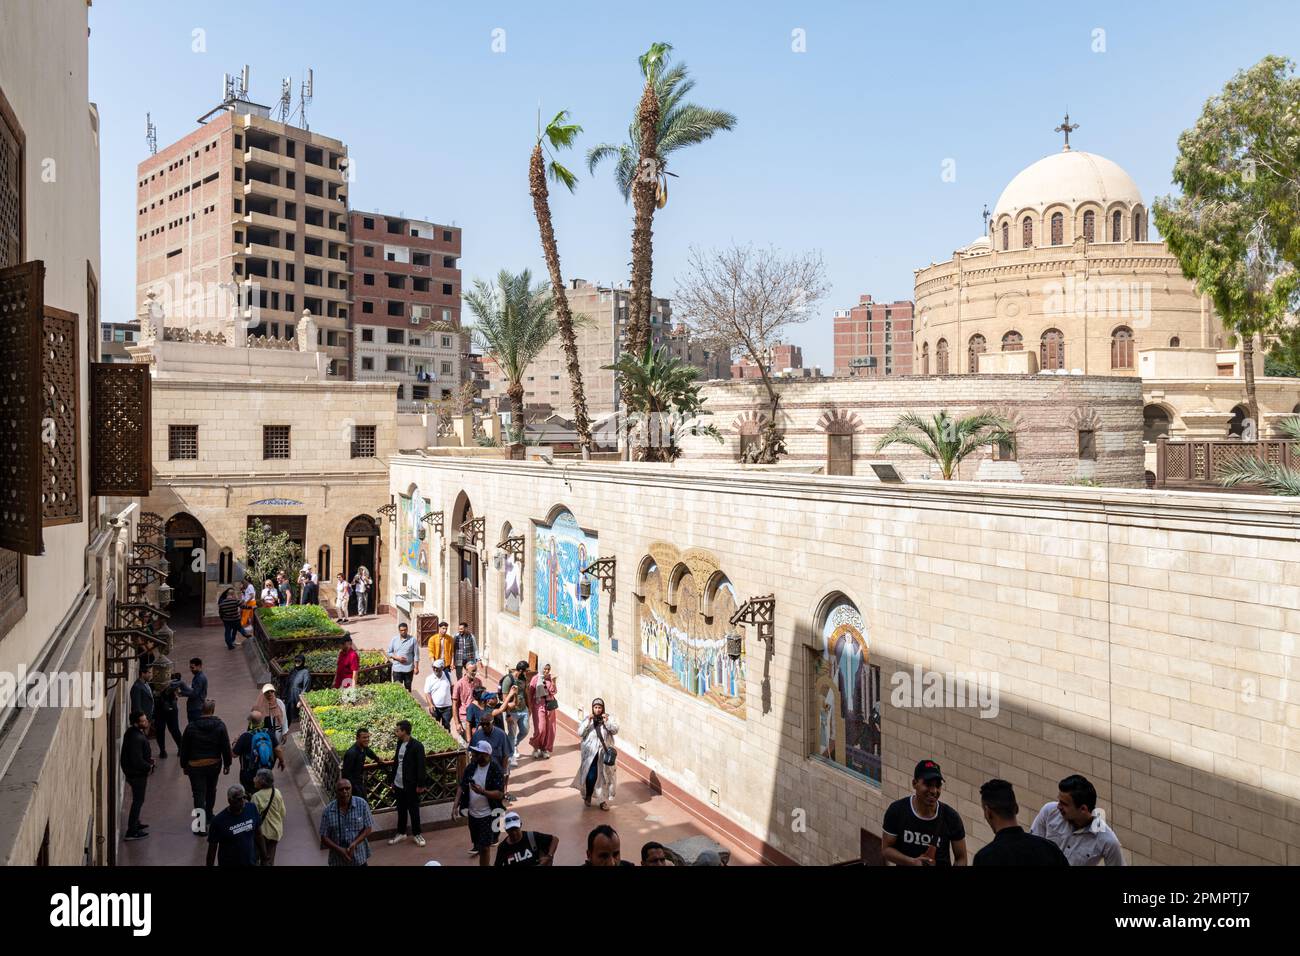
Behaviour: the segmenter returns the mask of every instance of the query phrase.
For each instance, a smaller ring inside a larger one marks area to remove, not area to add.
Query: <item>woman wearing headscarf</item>
[[[287,718],[291,724],[298,719],[300,697],[311,690],[311,673],[306,664],[304,654],[297,654],[294,659],[294,667],[288,676],[285,699]]]
[[[598,698],[592,701],[590,714],[584,719],[579,729],[581,741],[581,764],[572,786],[583,793],[584,804],[589,806],[594,798],[601,810],[608,810],[608,802],[615,795],[616,777],[615,761],[617,754],[614,738],[618,731],[618,724],[606,714],[603,700]]]
[[[530,738],[534,756],[543,759],[549,758],[554,745],[558,707],[558,701],[556,695],[556,681],[549,664],[545,664],[540,672],[532,677],[529,685],[533,716],[533,732]]]

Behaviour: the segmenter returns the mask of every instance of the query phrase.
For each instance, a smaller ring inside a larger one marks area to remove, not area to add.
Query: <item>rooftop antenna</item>
[[[156,127],[151,120],[151,113],[146,113],[147,124],[146,137],[150,155],[156,155],[157,151],[157,140]]]
[[[284,77],[282,80],[280,96],[277,108],[277,115],[280,122],[287,124],[291,111],[292,87],[292,77]]]
[[[302,84],[300,91],[300,99],[298,111],[301,128],[305,130],[309,130],[307,118],[307,106],[311,102],[313,95],[313,70],[308,67],[306,78]]]
[[[239,84],[238,95],[240,99],[247,99],[250,80],[250,66],[245,64],[242,70]]]

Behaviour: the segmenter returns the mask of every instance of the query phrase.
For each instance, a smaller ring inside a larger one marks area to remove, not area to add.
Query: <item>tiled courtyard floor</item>
[[[731,850],[732,865],[758,864],[757,857],[627,772],[620,772],[617,795],[608,812],[584,806],[577,791],[569,788],[579,764],[577,737],[560,727],[553,758],[543,761],[531,759],[526,741],[509,789],[519,798],[510,807],[522,816],[525,828],[556,834],[561,841],[555,865],[577,865],[584,861],[586,834],[599,823],[609,823],[620,833],[624,858],[638,863],[640,844],[652,839],[665,844],[687,837],[705,834]],[[142,820],[150,826],[150,838],[121,844],[118,857],[120,865],[204,865],[207,842],[190,833],[191,796],[187,778],[181,773],[174,746],[168,741],[168,759],[160,761],[150,780]],[[172,658],[183,673],[189,657],[202,657],[209,680],[209,694],[233,739],[242,729],[257,695],[255,679],[260,667],[251,648],[227,651],[219,627],[178,627]],[[285,749],[286,771],[276,772],[276,784],[285,795],[288,811],[284,837],[277,851],[277,865],[324,865],[326,853],[319,849],[316,826],[319,797],[309,781],[301,751],[293,742]],[[464,825],[432,830],[433,811],[426,807],[423,816],[427,846],[419,849],[410,840],[391,848],[382,840],[372,840],[371,865],[421,865],[433,859],[445,865],[478,865],[468,854],[468,833]],[[397,628],[395,619],[386,616],[372,616],[349,625],[359,648],[383,648]],[[237,761],[229,776],[222,777],[218,791],[217,810],[225,806],[224,788],[238,782]],[[123,830],[129,806],[129,790],[120,812]],[[450,809],[438,808],[436,823],[448,818]]]

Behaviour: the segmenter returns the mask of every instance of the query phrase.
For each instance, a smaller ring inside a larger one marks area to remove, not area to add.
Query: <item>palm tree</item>
[[[560,111],[539,134],[530,158],[529,175],[530,188],[555,302],[556,321],[567,362],[573,401],[574,426],[579,442],[585,453],[590,452],[592,437],[574,331],[574,323],[567,298],[551,216],[547,178],[562,183],[572,192],[576,185],[576,176],[553,157],[547,165],[543,152],[543,143],[548,143],[551,150],[570,147],[582,127],[568,122],[568,111]]]
[[[1217,478],[1225,488],[1243,484],[1262,485],[1275,495],[1300,496],[1300,469],[1279,464],[1270,463],[1253,454],[1243,454],[1220,467]],[[1286,438],[1300,441],[1300,416],[1292,416],[1281,421],[1278,426]]]
[[[697,381],[698,369],[670,355],[665,347],[647,346],[639,356],[624,351],[616,363],[603,368],[617,372],[624,384],[623,397],[631,415],[645,423],[648,437],[640,452],[643,461],[673,461],[681,454],[676,440],[683,435],[708,435],[721,443],[722,437],[715,425],[699,423],[698,418],[709,414],[700,396],[700,385]]]
[[[694,86],[685,63],[665,69],[672,46],[666,43],[655,43],[639,60],[645,84],[636,115],[630,125],[626,144],[599,144],[588,151],[588,169],[593,173],[603,160],[614,158],[614,178],[620,193],[634,204],[631,299],[627,333],[627,351],[641,356],[650,340],[650,312],[652,271],[652,233],[654,210],[666,204],[668,168],[668,156],[677,150],[707,140],[720,131],[733,129],[737,121],[733,114],[682,101]]]
[[[476,321],[469,331],[486,354],[492,357],[507,380],[507,390],[512,416],[511,432],[515,440],[522,440],[524,397],[523,378],[528,367],[556,333],[553,298],[543,285],[533,286],[530,270],[525,269],[517,275],[504,269],[499,272],[494,285],[476,278],[473,289],[463,294],[463,299]]]
[[[944,480],[951,480],[962,460],[983,447],[998,444],[1014,445],[1013,426],[1008,420],[992,413],[979,413],[958,419],[953,419],[945,408],[929,419],[913,413],[903,414],[877,444],[877,451],[896,444],[911,446],[938,464]]]

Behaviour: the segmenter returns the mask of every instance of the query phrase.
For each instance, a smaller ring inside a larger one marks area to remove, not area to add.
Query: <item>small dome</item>
[[[962,250],[969,254],[992,251],[992,244],[990,238],[987,236],[979,236]]]
[[[1062,202],[1074,208],[1084,202],[1096,202],[1104,208],[1117,201],[1131,205],[1144,203],[1141,194],[1133,179],[1117,164],[1103,156],[1075,150],[1064,150],[1038,161],[1023,170],[1008,184],[996,203],[993,216],[1012,215],[1030,207],[1041,212],[1049,205]]]

